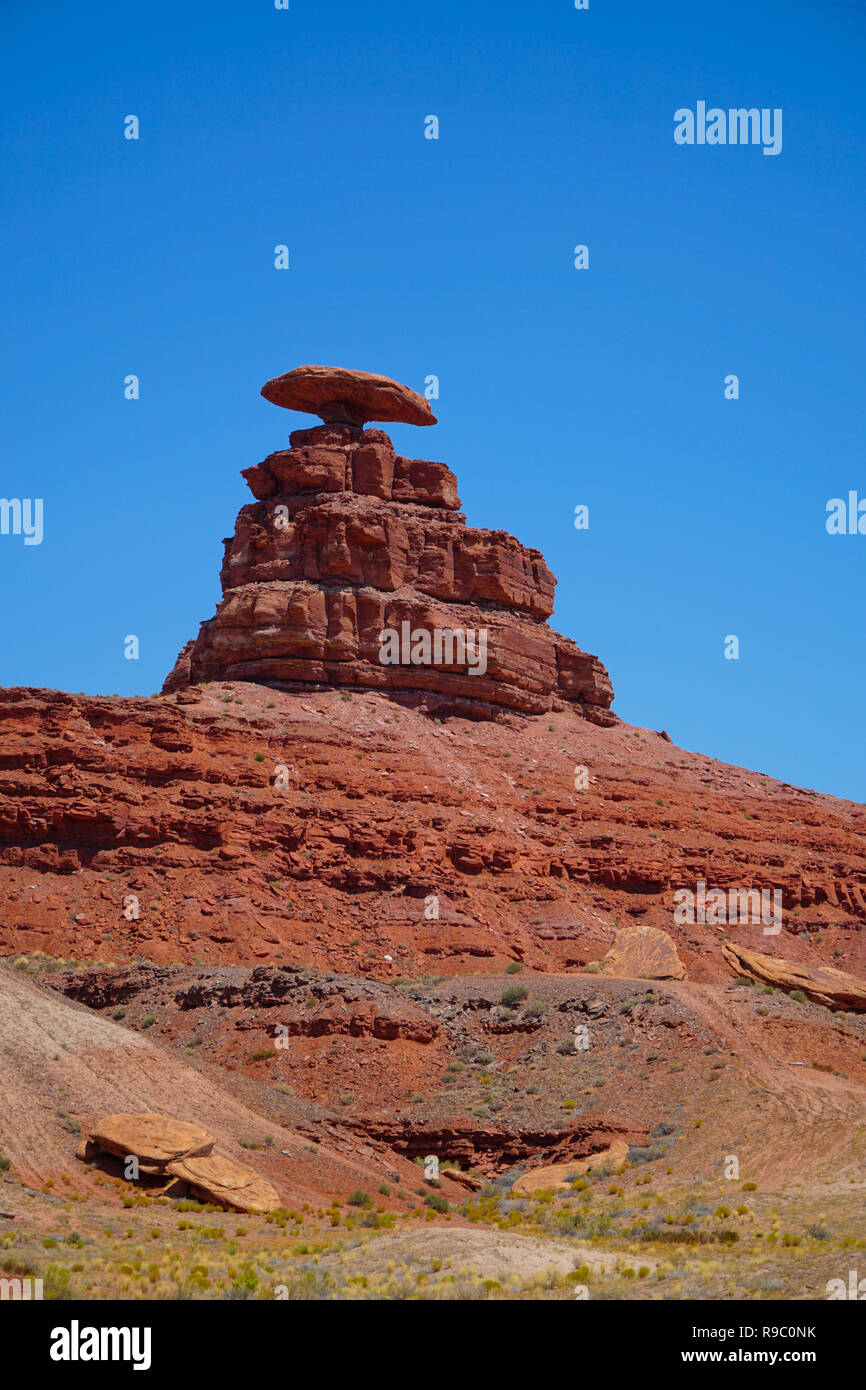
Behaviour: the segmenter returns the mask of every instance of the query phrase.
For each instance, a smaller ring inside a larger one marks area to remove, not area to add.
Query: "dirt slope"
[[[257,1141],[263,1146],[252,1155],[253,1165],[279,1187],[287,1201],[302,1201],[349,1189],[403,1167],[407,1177],[415,1176],[409,1164],[369,1144],[355,1144],[354,1156],[338,1153],[324,1142],[314,1151],[301,1135],[255,1112],[240,1099],[142,1036],[26,978],[22,973],[0,965],[0,1152],[11,1161],[11,1173],[28,1187],[59,1183],[91,1191],[84,1166],[75,1156],[79,1128],[85,1127],[88,1117],[117,1111],[155,1111],[199,1123],[216,1138],[219,1152],[250,1163],[251,1156],[239,1140]],[[270,1134],[273,1145],[261,1142]]]

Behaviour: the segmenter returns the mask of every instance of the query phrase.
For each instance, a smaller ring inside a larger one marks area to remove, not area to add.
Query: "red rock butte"
[[[611,682],[600,661],[548,627],[556,581],[539,551],[522,545],[507,532],[467,527],[457,494],[457,478],[444,463],[400,457],[384,430],[363,428],[368,419],[435,424],[428,402],[412,390],[381,376],[334,368],[305,366],[267,382],[261,393],[275,404],[320,415],[325,424],[292,432],[289,447],[242,471],[256,501],[240,508],[233,537],[226,540],[221,575],[223,596],[214,615],[184,647],[162,689],[167,693],[207,680],[244,680],[287,689],[309,686],[377,689],[446,712],[491,718],[501,708],[533,715],[569,706],[596,723],[613,725]],[[484,662],[449,641],[436,650],[445,660],[411,658],[405,646],[391,665],[382,657],[383,633],[486,635]]]

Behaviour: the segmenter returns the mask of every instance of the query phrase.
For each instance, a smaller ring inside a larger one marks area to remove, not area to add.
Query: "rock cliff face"
[[[497,707],[538,715],[564,700],[596,723],[613,724],[611,683],[601,662],[549,628],[555,581],[539,550],[526,548],[506,532],[468,528],[460,509],[455,474],[443,463],[400,457],[385,431],[334,422],[291,433],[290,447],[243,471],[256,502],[240,509],[233,537],[226,541],[221,576],[223,596],[216,613],[182,651],[164,686],[164,693],[212,679],[242,680],[293,688],[304,685],[372,688],[391,693],[414,693],[426,705],[450,712],[492,712]],[[341,372],[341,402],[322,413],[353,414],[346,372]]]
[[[433,719],[376,691],[276,691],[253,682],[215,682],[164,697],[119,699],[23,689],[0,690],[0,898],[0,956],[15,951],[92,960],[232,965],[289,962],[310,969],[399,978],[502,972],[514,960],[535,973],[568,973],[597,962],[603,977],[665,975],[723,982],[748,970],[722,954],[725,939],[775,957],[779,968],[832,966],[862,981],[866,976],[866,807],[807,792],[678,748],[655,732],[618,723],[602,731],[567,706],[540,719],[504,712],[499,720]],[[689,925],[676,912],[676,892],[699,881],[715,889],[779,889],[784,904],[782,933],[765,936],[761,924]],[[575,789],[575,765],[588,769],[587,790]]]

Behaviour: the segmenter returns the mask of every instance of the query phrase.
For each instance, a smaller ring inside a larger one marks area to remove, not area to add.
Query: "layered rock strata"
[[[453,472],[443,463],[401,457],[384,431],[345,423],[327,423],[290,434],[290,447],[243,471],[256,502],[241,508],[233,537],[227,540],[221,574],[223,597],[215,614],[183,650],[163,688],[165,692],[213,679],[244,680],[293,688],[300,685],[366,687],[394,693],[415,692],[429,702],[461,711],[495,706],[537,715],[564,701],[598,723],[611,723],[612,686],[602,663],[550,629],[555,580],[539,550],[524,547],[509,533],[466,527]],[[344,414],[365,413],[352,403],[333,407]],[[351,397],[344,378],[340,373],[339,391]]]

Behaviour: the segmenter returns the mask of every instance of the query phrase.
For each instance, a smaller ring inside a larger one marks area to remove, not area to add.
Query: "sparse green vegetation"
[[[500,1003],[507,1007],[512,1007],[521,1002],[528,997],[529,991],[527,987],[514,985],[505,988],[500,997]]]

